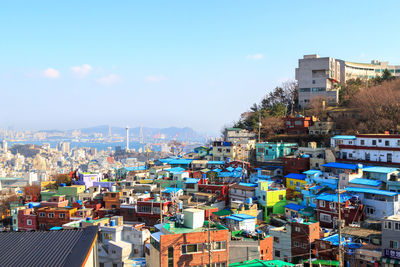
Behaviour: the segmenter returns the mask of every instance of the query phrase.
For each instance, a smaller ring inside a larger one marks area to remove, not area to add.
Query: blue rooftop
[[[212,170],[214,172],[222,172],[222,170],[217,168]]]
[[[323,172],[319,170],[309,170],[302,173],[308,175],[320,174]]]
[[[224,165],[225,163],[225,161],[208,161],[207,165]]]
[[[400,193],[396,192],[394,192],[383,190],[374,189],[362,188],[352,187],[348,187],[343,190],[345,190],[350,192],[363,193],[369,193],[379,195],[389,196],[392,197],[400,194]]]
[[[380,186],[382,183],[382,181],[373,180],[369,179],[361,178],[356,178],[352,180],[348,183],[355,184],[363,185],[374,186]]]
[[[180,191],[184,191],[180,188],[176,188],[168,187],[163,191],[161,192],[164,193],[176,193]]]
[[[386,174],[394,172],[398,170],[398,168],[384,167],[378,167],[373,166],[365,168],[362,170],[365,172],[369,172],[384,173]]]
[[[332,245],[337,246],[339,245],[339,238],[338,234],[336,234],[323,238],[322,239],[322,240],[330,242]],[[342,236],[341,240],[344,247],[351,248],[351,249],[358,248],[362,247],[362,244],[359,243],[347,242],[345,238]]]
[[[185,169],[181,167],[173,167],[175,168],[166,169],[164,170],[172,173],[177,173],[185,171]]]
[[[175,159],[168,162],[168,163],[172,165],[188,165],[194,160],[188,159]]]
[[[299,180],[304,180],[306,179],[306,175],[304,174],[289,173],[289,174],[284,177],[287,178],[295,179]]]
[[[337,202],[338,200],[338,195],[336,194],[323,193],[315,198],[318,200],[322,200],[330,202]],[[352,198],[350,195],[345,194],[341,194],[340,197],[340,202],[342,203],[347,201]]]
[[[355,140],[356,138],[356,136],[352,135],[337,135],[331,138],[334,139],[340,139]]]
[[[229,167],[225,169],[228,170],[230,172],[234,171],[234,168],[233,167]]]
[[[285,204],[285,208],[287,208],[293,210],[298,211],[303,209],[306,208],[305,206],[296,204],[294,203],[290,203],[286,205]]]
[[[225,217],[228,219],[234,220],[237,221],[241,221],[249,219],[255,219],[256,217],[250,215],[244,214],[234,214],[230,216]]]
[[[321,165],[321,166],[325,167],[341,169],[348,169],[355,170],[360,167],[359,164],[351,164],[343,163],[332,162]]]
[[[198,184],[200,180],[201,179],[191,178],[187,178],[185,182],[183,183],[188,184]]]
[[[258,185],[254,183],[248,183],[240,182],[239,185],[251,187],[257,187]]]
[[[136,167],[125,167],[124,169],[127,171],[137,171],[146,170],[146,166],[138,166]]]

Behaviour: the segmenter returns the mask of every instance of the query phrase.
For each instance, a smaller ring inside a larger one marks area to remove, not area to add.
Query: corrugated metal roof
[[[322,165],[320,166],[326,167],[342,169],[346,169],[357,170],[355,169],[359,168],[359,164],[351,164],[343,163],[331,162]],[[362,166],[361,164],[360,168]]]
[[[199,183],[200,179],[192,178],[187,178],[185,182],[183,183],[188,184],[195,184]]]
[[[322,200],[330,202],[337,202],[338,200],[338,195],[336,194],[332,194],[324,193],[315,198],[318,200]],[[341,203],[345,202],[350,199],[351,199],[351,197],[350,195],[342,194],[340,196],[340,201]]]
[[[300,180],[304,180],[306,179],[306,175],[305,174],[289,173],[289,174],[284,177],[287,178],[288,178]]]
[[[305,206],[296,204],[294,203],[290,203],[286,205],[285,204],[285,208],[291,209],[292,210],[298,211],[305,208]]]
[[[83,229],[73,230],[47,231],[19,232],[6,232],[0,233],[0,266],[81,266],[90,250],[92,244],[97,237],[98,227],[88,227]]]
[[[302,173],[304,174],[308,174],[313,175],[313,174],[322,173],[322,171],[318,170],[309,170]]]
[[[356,136],[352,135],[338,135],[331,138],[334,139],[340,139],[355,140],[356,138]]]
[[[225,163],[225,161],[208,161],[208,163],[206,164],[211,165],[224,165]]]
[[[349,182],[349,183],[354,184],[364,185],[373,186],[377,186],[381,185],[382,181],[373,180],[369,179],[361,178],[356,178],[350,181]]]
[[[371,167],[364,168],[363,170],[364,172],[368,172],[385,173],[386,174],[394,172],[398,170],[398,168],[384,167],[371,166]]]
[[[362,188],[352,187],[348,187],[343,190],[345,190],[351,192],[368,193],[379,195],[390,196],[395,196],[400,194],[398,192],[394,192],[383,190],[374,189]]]

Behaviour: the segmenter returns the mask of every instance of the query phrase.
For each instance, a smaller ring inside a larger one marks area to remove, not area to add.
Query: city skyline
[[[294,71],[300,58],[305,54],[314,54],[367,63],[374,59],[399,64],[400,60],[396,48],[400,38],[394,34],[399,26],[395,14],[399,3],[392,1],[390,10],[378,3],[363,4],[359,1],[348,3],[340,0],[335,6],[311,0],[307,6],[303,3],[270,3],[258,1],[252,3],[211,2],[191,3],[180,1],[172,3],[154,1],[150,3],[128,3],[114,5],[103,2],[69,3],[64,4],[43,1],[23,4],[5,3],[0,12],[1,31],[5,42],[1,42],[2,62],[0,69],[0,84],[4,100],[0,109],[4,115],[0,120],[0,127],[20,129],[73,129],[108,124],[115,126],[190,127],[197,131],[218,133],[223,126],[234,121],[254,103],[259,101],[264,95],[284,81],[294,78]],[[369,14],[373,9],[376,23],[365,24],[365,14]]]

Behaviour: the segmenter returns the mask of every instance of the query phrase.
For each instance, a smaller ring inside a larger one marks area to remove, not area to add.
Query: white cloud
[[[76,74],[81,77],[83,77],[87,75],[92,69],[92,67],[88,64],[84,64],[80,66],[74,66],[70,68],[72,72]]]
[[[115,74],[112,74],[108,75],[98,79],[97,82],[102,85],[110,85],[114,84],[119,81],[119,76]]]
[[[58,70],[51,68],[49,68],[43,71],[43,75],[48,78],[55,79],[59,78],[60,76],[60,74]]]
[[[260,60],[264,57],[263,54],[259,53],[255,54],[250,54],[246,56],[246,59],[249,60]]]
[[[145,79],[146,82],[159,82],[167,80],[167,78],[163,75],[148,75],[150,76],[146,76]]]

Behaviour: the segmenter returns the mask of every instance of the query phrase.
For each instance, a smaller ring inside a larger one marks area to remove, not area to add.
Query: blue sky
[[[0,10],[0,86],[3,101],[0,106],[0,127],[12,127],[16,129],[67,129],[108,124],[119,126],[129,125],[133,127],[141,124],[148,127],[189,126],[200,132],[219,132],[222,126],[235,120],[255,102],[259,102],[263,95],[284,81],[294,78],[294,70],[299,59],[305,54],[318,54],[352,61],[369,62],[372,58],[400,65],[399,46],[400,42],[398,13],[400,6],[399,1],[334,1],[205,1],[9,1],[2,3]]]

